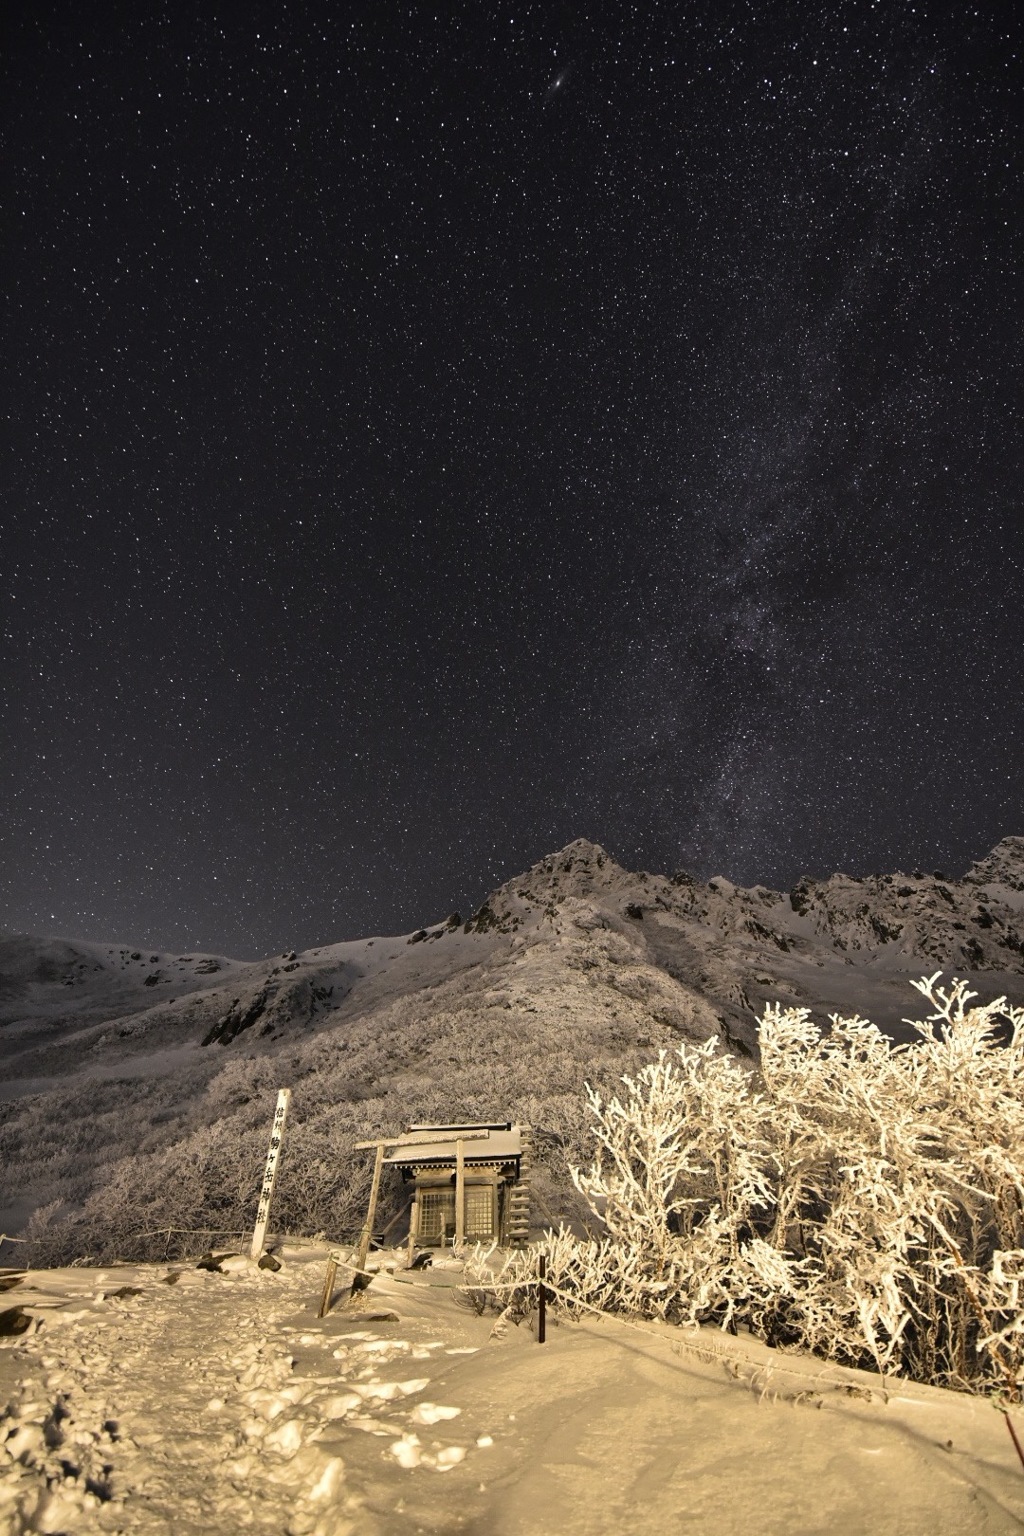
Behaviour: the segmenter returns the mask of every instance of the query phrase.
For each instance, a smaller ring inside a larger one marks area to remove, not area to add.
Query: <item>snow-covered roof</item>
[[[439,1125],[414,1124],[391,1145],[384,1160],[386,1164],[404,1166],[456,1162],[456,1142],[462,1139],[465,1164],[510,1162],[518,1159],[522,1152],[521,1128],[508,1122],[500,1122]]]

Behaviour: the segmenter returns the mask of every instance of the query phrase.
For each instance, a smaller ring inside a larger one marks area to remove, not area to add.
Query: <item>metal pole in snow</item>
[[[278,1094],[264,1176],[260,1196],[250,1255],[253,1260],[258,1260],[262,1255],[268,1224],[286,1118],[291,1096],[290,1088],[281,1088]]]

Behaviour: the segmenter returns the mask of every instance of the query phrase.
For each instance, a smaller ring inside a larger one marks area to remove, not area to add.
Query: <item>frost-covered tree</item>
[[[552,1284],[563,1298],[685,1323],[743,1321],[769,1342],[798,1344],[828,1357],[966,1389],[994,1389],[1019,1400],[1024,1372],[1024,1013],[1000,999],[978,1008],[962,980],[944,990],[939,973],[915,984],[932,1008],[910,1045],[895,1045],[867,1020],[835,1016],[823,1035],[805,1010],[768,1006],[760,1023],[761,1071],[749,1071],[713,1043],[681,1046],[623,1080],[621,1091],[610,1098],[588,1091],[597,1149],[590,1167],[572,1170],[575,1183],[605,1227],[601,1239],[584,1244],[563,1232],[546,1244]],[[529,1254],[505,1267],[500,1295],[535,1272]]]

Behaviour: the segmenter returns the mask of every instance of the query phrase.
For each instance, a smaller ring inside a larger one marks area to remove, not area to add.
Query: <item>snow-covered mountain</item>
[[[351,1142],[417,1118],[514,1117],[537,1127],[540,1198],[558,1207],[566,1191],[565,1163],[584,1154],[586,1139],[583,1081],[608,1083],[677,1038],[718,1036],[740,1055],[756,1056],[756,1019],[768,999],[810,1007],[823,1023],[829,1012],[859,1012],[903,1039],[902,1018],[920,1013],[908,980],[940,969],[969,979],[984,999],[1001,994],[1024,1003],[1024,838],[1007,838],[958,880],[923,872],[799,881],[790,893],[625,870],[597,845],[579,839],[496,890],[467,921],[456,914],[409,934],[330,945],[248,964],[212,955],[172,955],[108,945],[15,937],[0,938],[0,1033],[5,1117],[0,1152],[8,1169],[0,1226],[13,1231],[40,1203],[61,1202],[53,1213],[99,1214],[102,1191],[120,1181],[126,1233],[145,1215],[150,1227],[216,1211],[227,1226],[252,1204],[273,1087],[289,1082],[296,1094],[282,1197],[294,1223],[332,1228],[351,1219]]]

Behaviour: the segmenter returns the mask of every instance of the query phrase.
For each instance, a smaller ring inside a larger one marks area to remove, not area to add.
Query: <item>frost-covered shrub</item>
[[[770,1342],[796,1344],[833,1358],[952,1386],[1020,1395],[1024,1353],[1024,1012],[999,1001],[976,1008],[963,981],[943,990],[938,974],[915,985],[933,1008],[911,1045],[895,1046],[868,1021],[835,1017],[823,1036],[804,1010],[768,1006],[760,1025],[761,1072],[750,1072],[712,1043],[680,1046],[622,1081],[622,1091],[608,1098],[588,1090],[597,1146],[592,1164],[572,1175],[606,1232],[598,1242],[583,1243],[562,1232],[545,1245],[553,1284],[564,1298],[684,1323],[742,1321]],[[536,1252],[513,1260],[492,1283],[506,1297],[536,1274]]]

